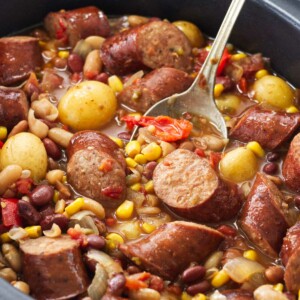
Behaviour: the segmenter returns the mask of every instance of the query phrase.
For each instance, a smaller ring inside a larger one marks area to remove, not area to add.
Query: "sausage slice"
[[[176,93],[179,93],[184,91],[192,84],[193,80],[188,74],[182,71],[172,68],[164,67],[159,69],[155,70],[149,73],[142,79],[125,88],[119,93],[117,97],[120,102],[130,107],[131,108],[141,112],[145,112],[153,105],[160,100],[161,100]]]
[[[23,120],[27,120],[28,114],[29,106],[26,95],[23,90],[16,88],[7,88],[0,85],[0,126],[5,126],[9,131],[18,123]]]
[[[229,219],[235,216],[238,212],[241,206],[241,201],[235,185],[228,185],[220,179],[214,170],[210,165],[207,159],[203,158],[188,150],[182,149],[177,149],[165,157],[163,161],[158,164],[154,171],[153,177],[154,187],[157,196],[177,214],[185,218],[201,222],[216,222]]]
[[[34,297],[38,299],[69,299],[86,291],[88,284],[88,279],[86,271],[84,267],[79,247],[79,243],[68,236],[64,235],[57,238],[50,238],[43,236],[36,239],[28,239],[19,245],[23,255],[23,272],[25,280],[29,285]]]
[[[288,229],[287,233],[284,239],[280,254],[283,263],[285,267],[284,279],[288,290],[296,294],[297,294],[300,288],[300,275],[299,277],[300,271],[300,222],[297,222],[295,225]]]
[[[163,225],[146,237],[140,240],[121,245],[120,250],[130,259],[134,257],[139,259],[140,266],[150,272],[169,280],[173,280],[193,262],[201,262],[211,253],[217,249],[224,237],[221,233],[209,227],[190,222],[180,221],[175,221]]]
[[[258,106],[247,110],[237,124],[230,130],[230,137],[238,140],[244,142],[257,141],[264,148],[272,150],[280,146],[292,136],[299,127],[300,123],[300,113],[290,113],[278,112],[259,108]]]
[[[171,67],[186,71],[191,70],[191,52],[192,48],[188,39],[177,27],[166,21],[153,21],[122,32],[106,39],[101,48],[101,57],[104,65],[109,73],[122,75],[142,69],[156,69],[164,66]]]
[[[292,190],[296,192],[300,192],[300,133],[294,137],[294,138],[291,143],[287,154],[284,161],[282,170],[282,174],[285,180],[286,185]]]
[[[51,37],[60,40],[64,44],[74,47],[78,41],[92,35],[107,37],[110,33],[110,26],[106,15],[101,11],[97,7],[92,6],[66,11],[54,12],[49,13],[44,20],[44,25],[46,29],[49,33]]]
[[[261,173],[258,173],[255,180],[242,211],[240,218],[240,223],[241,227],[251,241],[257,245],[263,252],[272,257],[277,257],[282,243],[283,238],[288,227],[289,226],[287,216],[286,218],[283,202],[283,196],[274,183]]]
[[[31,74],[29,73],[35,71],[42,66],[43,62],[37,38],[30,37],[24,36],[15,36],[11,37],[0,38],[0,85],[8,86],[19,82],[26,79]]]

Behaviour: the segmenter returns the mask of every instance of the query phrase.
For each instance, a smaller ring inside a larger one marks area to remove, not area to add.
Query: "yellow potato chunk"
[[[241,101],[241,99],[237,96],[233,94],[231,94],[227,93],[229,94],[223,94],[218,98],[216,100],[216,104],[218,108],[222,113],[226,113],[233,114],[239,109]]]
[[[31,178],[35,181],[40,181],[45,177],[47,169],[47,155],[46,150],[42,142],[38,137],[31,133],[26,132],[22,132],[11,137],[6,141],[0,153],[0,169],[2,170],[7,166],[12,164],[16,164],[22,167],[23,170],[31,170]]]
[[[67,125],[76,131],[85,130],[98,130],[110,121],[113,117],[116,111],[117,105],[117,101],[114,93],[108,85],[97,81],[84,81],[69,89],[61,99],[58,106],[60,120],[63,124]]]
[[[220,175],[225,179],[237,183],[252,179],[255,175],[258,170],[258,163],[257,158],[253,152],[245,147],[240,147],[235,149],[228,152],[221,160],[219,165],[220,167]]]
[[[270,75],[266,75],[261,78],[255,82],[253,87],[254,93],[254,99],[262,103],[268,104],[275,107],[282,109],[286,109],[293,105],[294,93],[291,87],[282,79],[276,76]]]

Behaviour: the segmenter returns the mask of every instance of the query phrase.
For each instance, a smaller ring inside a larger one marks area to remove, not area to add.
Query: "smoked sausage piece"
[[[152,273],[168,280],[173,280],[193,262],[202,262],[211,253],[217,249],[224,237],[221,233],[209,227],[191,222],[180,221],[177,221],[164,224],[150,234],[146,237],[139,240],[120,245],[120,250],[129,258],[138,258],[139,262],[139,266]]]
[[[7,88],[0,85],[0,126],[5,126],[9,131],[18,123],[23,120],[27,120],[28,114],[29,106],[26,95],[23,90],[16,88]]]
[[[71,140],[67,151],[69,159],[67,165],[67,174],[69,182],[78,193],[98,201],[107,206],[114,206],[119,204],[125,199],[126,193],[126,185],[125,162],[124,156],[119,150],[116,144],[106,136],[96,131],[83,131],[75,134]]]
[[[287,187],[296,192],[300,192],[300,134],[297,134],[293,139],[291,143],[287,154],[283,163],[282,172],[282,174],[285,180],[285,185],[286,183]]]
[[[143,69],[156,69],[164,66],[176,68],[185,71],[191,70],[191,52],[192,48],[188,39],[177,27],[166,21],[153,21],[122,32],[111,37],[105,40],[101,48],[101,57],[104,65],[109,73],[123,75]]]
[[[161,100],[176,93],[179,93],[184,91],[192,84],[193,80],[188,74],[182,71],[172,68],[164,67],[153,71],[149,73],[143,78],[135,82],[129,86],[125,88],[119,93],[117,97],[120,102],[139,112],[145,112],[153,105],[160,100]]]
[[[49,33],[51,37],[60,40],[64,45],[68,45],[74,47],[78,41],[92,35],[107,37],[110,33],[110,26],[106,15],[101,11],[97,8],[93,6],[86,7],[67,11],[52,12],[47,15],[44,20],[44,25],[46,29]]]
[[[278,112],[259,108],[258,106],[247,110],[236,125],[230,130],[230,137],[237,140],[244,142],[256,141],[264,148],[272,150],[280,146],[292,136],[299,127],[300,123],[300,113],[290,113]]]
[[[296,294],[297,294],[300,288],[300,275],[299,277],[300,271],[300,222],[297,222],[295,225],[288,229],[287,233],[284,239],[280,254],[282,262],[285,267],[285,271],[284,276],[285,283],[288,290]]]
[[[8,86],[17,83],[26,79],[29,77],[30,73],[35,71],[42,66],[43,62],[37,38],[30,37],[24,36],[15,36],[11,37],[0,38],[0,85]]]
[[[241,289],[234,289],[230,290],[225,290],[220,292],[225,296],[227,300],[254,300],[253,293],[249,291]]]
[[[240,224],[242,229],[251,241],[257,245],[263,252],[272,257],[277,257],[286,231],[289,225],[284,206],[283,196],[274,183],[261,173],[258,173],[254,183],[248,196],[245,204],[244,204],[240,218]]]
[[[69,299],[86,291],[88,284],[88,279],[79,248],[79,242],[68,236],[64,235],[56,238],[50,238],[43,236],[36,239],[29,239],[19,244],[23,255],[23,272],[25,280],[29,285],[33,296],[39,300],[54,299]]]
[[[185,218],[199,222],[217,222],[223,220],[227,220],[235,216],[238,212],[241,206],[241,200],[238,194],[236,186],[227,184],[220,179],[205,157],[203,158],[188,150],[184,149],[177,149],[165,157],[163,161],[158,164],[154,171],[153,177],[154,189],[158,197],[177,214]]]

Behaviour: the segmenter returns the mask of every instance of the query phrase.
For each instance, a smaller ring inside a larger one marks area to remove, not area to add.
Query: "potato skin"
[[[16,164],[22,167],[23,170],[27,169],[31,171],[31,178],[35,181],[40,181],[45,177],[47,169],[47,155],[46,150],[43,143],[38,137],[31,133],[27,132],[22,132],[11,137],[6,141],[0,153],[0,169],[2,170],[7,166],[12,164]]]
[[[63,97],[62,97],[58,106],[60,120],[63,124],[67,125],[76,131],[99,129],[109,122],[113,117],[116,111],[117,105],[117,101],[114,93],[108,85],[97,81],[84,81],[69,89]]]

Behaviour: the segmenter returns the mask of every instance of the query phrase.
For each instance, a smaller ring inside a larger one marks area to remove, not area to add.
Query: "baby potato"
[[[7,165],[16,164],[22,167],[23,170],[31,170],[31,178],[35,181],[40,181],[45,177],[47,169],[47,155],[46,150],[43,143],[38,137],[31,133],[26,132],[22,132],[11,137],[6,141],[0,153],[0,170],[4,169]]]
[[[293,105],[294,95],[292,88],[282,79],[276,76],[270,75],[266,75],[261,78],[255,82],[253,88],[254,93],[254,98],[260,102],[265,103],[278,108],[282,109],[286,109]]]
[[[58,106],[59,116],[61,122],[76,131],[85,130],[98,130],[112,119],[116,111],[117,105],[117,101],[114,93],[108,85],[97,81],[84,81],[70,88],[61,99]]]
[[[258,170],[258,163],[257,159],[255,155],[252,151],[244,147],[240,147],[235,149],[228,152],[221,160],[219,165],[220,167],[220,175],[225,179],[237,183],[252,179],[255,175]]]
[[[241,101],[239,97],[233,94],[226,93],[228,94],[223,94],[218,98],[216,100],[216,104],[218,108],[222,113],[226,113],[233,114],[237,111],[240,105]]]
[[[172,23],[174,25],[184,33],[189,40],[192,46],[193,47],[200,48],[204,43],[204,38],[202,33],[198,27],[194,24],[190,22],[186,21],[176,21]]]

